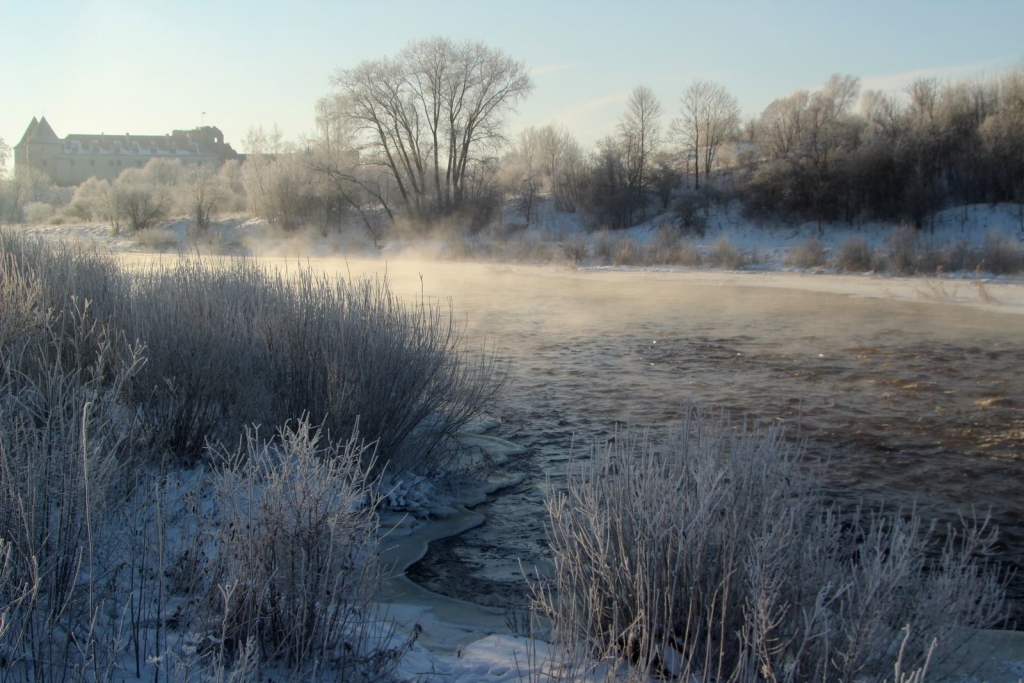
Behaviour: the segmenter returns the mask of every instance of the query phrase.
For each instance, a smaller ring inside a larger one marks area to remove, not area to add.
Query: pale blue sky
[[[512,121],[512,129],[559,120],[587,144],[612,131],[630,90],[641,83],[653,88],[671,119],[684,89],[696,77],[720,82],[738,98],[746,116],[756,114],[772,99],[821,84],[834,72],[859,76],[865,86],[898,90],[919,74],[955,78],[994,73],[1024,58],[1024,0],[925,1],[728,1],[608,0],[418,1],[405,0],[200,2],[196,1],[0,0],[0,136],[13,147],[33,116],[45,115],[60,137],[69,133],[159,134],[201,123],[218,125],[238,150],[249,126],[279,124],[291,140],[312,130],[314,100],[329,92],[329,75],[364,59],[395,54],[410,41],[437,35],[482,41],[526,62],[534,71],[535,90]]]

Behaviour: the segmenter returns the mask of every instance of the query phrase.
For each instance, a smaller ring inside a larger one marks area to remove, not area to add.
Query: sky
[[[632,89],[643,84],[653,89],[663,106],[666,125],[678,114],[681,93],[696,78],[718,82],[737,98],[745,116],[754,116],[775,98],[821,85],[833,72],[861,77],[862,87],[899,92],[920,75],[955,80],[996,74],[1024,59],[1024,0],[843,0],[703,0],[503,0],[293,0],[201,1],[193,0],[0,0],[0,137],[13,148],[34,116],[46,116],[56,133],[159,134],[203,124],[218,126],[239,152],[246,132],[253,126],[280,126],[287,139],[298,140],[313,130],[315,100],[331,93],[330,75],[368,59],[395,55],[411,42],[436,36],[484,42],[527,64],[536,88],[509,121],[510,134],[529,125],[565,124],[586,147],[613,131]]]

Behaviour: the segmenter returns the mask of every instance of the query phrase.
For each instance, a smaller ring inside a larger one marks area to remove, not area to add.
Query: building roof
[[[60,143],[61,139],[56,134],[44,116],[40,120],[33,136],[32,142],[51,143]]]
[[[61,139],[57,136],[44,116],[41,120],[37,120],[34,116],[20,142],[15,146],[18,148],[30,143],[61,143]]]
[[[33,118],[19,142],[15,147],[16,149],[26,145],[33,135],[39,124],[38,120],[34,116]]]

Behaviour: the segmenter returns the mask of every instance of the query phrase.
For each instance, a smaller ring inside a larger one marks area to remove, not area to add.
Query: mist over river
[[[440,593],[495,606],[524,605],[527,597],[520,569],[545,566],[543,500],[547,486],[562,487],[571,450],[584,457],[594,443],[604,443],[623,422],[651,427],[655,433],[674,424],[689,399],[726,410],[734,417],[785,423],[789,437],[806,439],[809,459],[823,459],[827,490],[838,499],[908,507],[914,503],[924,515],[954,522],[960,514],[989,513],[1001,531],[1001,560],[1024,569],[1024,314],[960,305],[884,297],[890,282],[873,283],[878,299],[763,285],[758,275],[701,280],[679,272],[582,271],[422,261],[335,261],[303,258],[302,265],[346,276],[386,272],[393,291],[406,299],[451,300],[471,348],[486,344],[511,361],[511,381],[491,413],[503,422],[493,434],[528,448],[508,466],[527,475],[522,484],[499,493],[479,508],[488,521],[461,536],[432,544],[427,557],[408,572],[413,579]],[[1017,615],[1024,613],[1024,571],[1019,571],[1011,590]],[[267,259],[269,263],[294,270],[296,260]],[[920,278],[908,286],[927,291],[928,283]]]

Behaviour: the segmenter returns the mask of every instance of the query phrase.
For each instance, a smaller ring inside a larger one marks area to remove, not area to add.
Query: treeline
[[[861,96],[859,113],[853,111],[859,89],[857,78],[835,76],[814,93],[801,92],[773,101],[757,118],[747,124],[743,140],[753,143],[736,158],[736,186],[749,214],[795,217],[826,221],[851,221],[859,217],[906,221],[920,228],[931,214],[950,206],[975,203],[1024,202],[1024,67],[1019,67],[994,78],[954,83],[941,83],[935,79],[919,79],[907,88],[905,99],[870,90]]]
[[[56,187],[48,175],[34,169],[20,170],[9,179],[0,179],[0,223],[27,222],[31,223],[106,222],[117,232],[123,229],[132,231],[148,228],[172,217],[190,217],[196,230],[205,230],[219,212],[242,212],[247,210],[247,194],[241,166],[238,161],[228,161],[218,169],[205,164],[184,164],[178,159],[154,159],[141,168],[128,168],[113,181],[92,177],[76,187]]]
[[[467,234],[504,221],[530,224],[539,195],[551,195],[556,211],[583,213],[594,228],[623,228],[672,209],[680,227],[700,231],[712,204],[740,203],[748,219],[817,222],[887,220],[923,227],[935,212],[954,205],[1010,201],[1024,205],[1024,64],[989,78],[958,82],[918,79],[900,96],[862,88],[856,77],[835,75],[815,91],[800,91],[773,101],[758,115],[743,122],[738,101],[719,84],[697,79],[683,91],[676,110],[667,112],[649,87],[635,88],[614,131],[587,150],[561,125],[534,126],[509,137],[506,117],[533,89],[526,65],[485,44],[436,38],[414,43],[395,56],[365,61],[334,73],[331,92],[315,104],[315,132],[298,142],[285,141],[280,129],[251,128],[242,145],[249,151],[244,164],[228,164],[218,171],[193,169],[162,160],[126,173],[113,182],[90,180],[74,191],[50,186],[42,173],[20,173],[0,184],[0,221],[109,220],[114,227],[144,228],[171,215],[190,216],[201,230],[216,211],[249,211],[289,230],[312,226],[324,233],[357,224],[376,241],[400,228],[420,235],[442,224]]]
[[[905,222],[921,228],[934,213],[951,206],[977,203],[1024,202],[1024,66],[989,79],[944,84],[935,79],[917,79],[903,97],[861,89],[858,78],[835,75],[814,92],[801,91],[772,102],[758,116],[741,123],[737,101],[719,85],[697,80],[683,94],[677,116],[664,127],[661,106],[648,87],[634,89],[615,133],[600,140],[592,153],[583,154],[567,132],[551,128],[526,131],[503,162],[528,223],[537,187],[554,194],[559,210],[585,209],[599,226],[620,228],[672,207],[682,226],[700,228],[701,212],[712,203],[739,201],[747,218],[820,222],[870,220]]]

